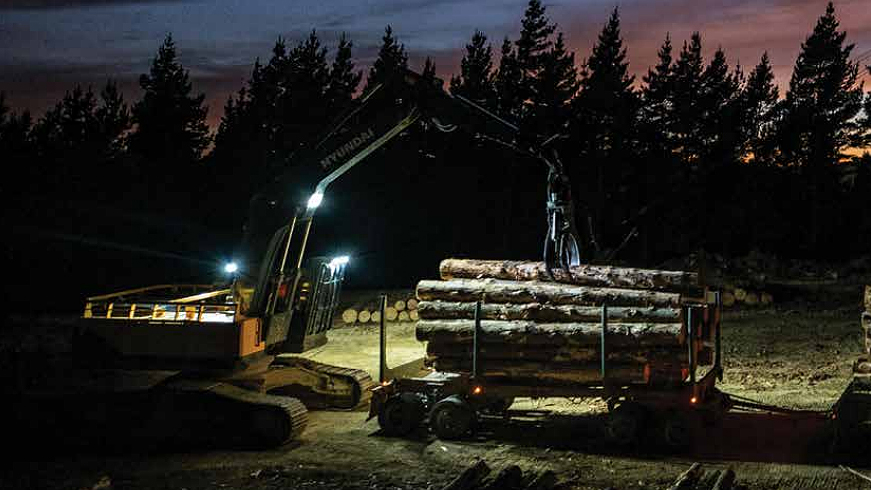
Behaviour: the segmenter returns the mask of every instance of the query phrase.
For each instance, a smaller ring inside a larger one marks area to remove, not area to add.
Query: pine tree
[[[543,84],[554,84],[552,77],[561,62],[553,52],[554,44],[552,37],[556,29],[546,15],[546,9],[539,0],[530,0],[521,23],[521,32],[516,44],[516,59],[520,72],[518,88],[521,105],[520,110],[520,118],[527,131],[543,134],[548,130],[539,126],[547,120],[547,115],[539,112],[541,108],[560,101],[546,100]],[[546,65],[548,65],[551,73],[543,74]],[[561,46],[564,55],[565,47]],[[555,121],[557,125],[563,121]]]
[[[743,149],[743,142],[740,124],[742,119],[739,88],[743,77],[740,67],[731,73],[724,51],[719,47],[702,74],[700,80],[700,91],[698,123],[702,145],[700,156],[704,166],[709,167],[733,163],[738,160]]]
[[[27,156],[32,150],[32,118],[28,110],[21,113],[12,112],[10,107],[6,103],[6,94],[0,90],[0,156],[10,168],[14,168],[17,163],[26,163]],[[14,179],[4,179],[4,182],[11,183]],[[23,168],[31,168],[26,164]],[[1,186],[5,189],[6,185]]]
[[[494,88],[496,92],[498,114],[513,121],[519,121],[523,100],[521,85],[522,71],[515,51],[510,40],[505,38],[502,45],[499,68],[494,77]]]
[[[337,114],[350,104],[362,78],[362,73],[356,70],[352,57],[352,50],[353,44],[343,33],[340,39],[335,56],[330,69],[327,90],[328,103],[332,113]]]
[[[633,89],[634,77],[629,72],[626,50],[620,32],[619,11],[615,9],[600,33],[590,56],[582,66],[580,84],[581,90],[573,105],[575,114],[572,123],[573,144],[577,146],[580,156],[576,159],[583,167],[576,170],[576,185],[582,186],[581,193],[591,226],[589,232],[598,235],[590,239],[591,244],[613,248],[626,232],[613,224],[624,222],[640,205],[639,200],[644,194],[643,185],[645,181],[636,165],[638,159],[634,157],[635,124],[638,107],[637,95]]]
[[[574,54],[568,51],[565,45],[563,35],[560,31],[550,51],[543,58],[543,65],[537,76],[535,84],[536,104],[530,117],[530,126],[534,127],[539,134],[548,137],[564,131],[564,127],[570,117],[571,109],[570,105],[578,91],[580,84],[574,58]]]
[[[680,149],[681,160],[698,165],[702,153],[704,144],[702,140],[698,123],[698,117],[701,104],[701,80],[704,67],[701,52],[701,37],[698,32],[694,32],[689,43],[685,41],[673,70],[672,77],[673,98],[672,102],[673,124],[673,135],[675,146]]]
[[[539,0],[530,0],[521,23],[522,27],[519,39],[515,42],[517,49],[517,58],[524,73],[527,83],[531,83],[543,65],[546,54],[551,50],[553,43],[550,39],[556,28],[549,20],[546,15],[546,9]]]
[[[862,106],[862,88],[858,81],[858,65],[849,59],[855,45],[845,44],[846,33],[840,30],[833,5],[829,3],[824,14],[819,18],[813,31],[803,44],[795,65],[783,106],[784,113],[779,136],[784,163],[798,168],[807,193],[808,212],[807,217],[807,243],[809,250],[818,253],[823,252],[823,237],[833,220],[828,218],[837,216],[834,201],[838,192],[834,167],[843,157],[843,149],[860,142],[862,130],[856,117]]]
[[[403,44],[399,44],[393,34],[392,26],[388,25],[385,30],[378,56],[368,74],[364,92],[369,90],[378,84],[388,81],[394,77],[403,73],[408,67],[408,58]]]
[[[167,35],[152,64],[149,74],[141,75],[139,83],[144,93],[141,99],[133,106],[132,115],[136,127],[130,137],[129,146],[131,152],[144,158],[154,165],[171,168],[177,165],[190,165],[196,162],[210,142],[209,130],[206,121],[208,108],[204,104],[205,94],[193,96],[188,72],[183,68],[177,58],[176,48],[171,35]]]
[[[450,89],[452,93],[460,95],[474,101],[487,105],[493,105],[495,94],[492,51],[491,45],[487,44],[487,38],[481,31],[475,31],[470,43],[466,45],[464,54],[461,60],[460,74],[453,77],[450,82]]]
[[[744,118],[741,125],[745,143],[744,153],[750,156],[755,162],[763,164],[773,164],[773,135],[775,111],[779,96],[778,88],[774,83],[774,76],[767,52],[765,52],[748,77],[741,94]]]
[[[643,149],[649,159],[655,159],[660,160],[671,154],[673,137],[674,73],[674,66],[672,54],[672,46],[669,34],[657,52],[658,62],[654,67],[649,69],[647,73],[642,79],[644,83],[641,93],[643,102],[640,114],[640,123],[643,134],[641,141]]]

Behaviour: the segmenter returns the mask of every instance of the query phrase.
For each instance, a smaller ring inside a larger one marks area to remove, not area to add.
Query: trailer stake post
[[[606,337],[608,325],[608,311],[607,304],[603,303],[601,310],[601,329],[600,348],[601,352],[600,361],[600,372],[602,380],[604,381],[606,377],[606,359],[607,355],[606,350]]]
[[[479,337],[481,326],[481,313],[482,305],[481,301],[477,301],[475,308],[473,340],[472,361],[472,379],[477,378],[478,374],[479,351],[480,347],[479,341]]]
[[[379,382],[383,383],[387,381],[386,339],[385,317],[385,313],[387,302],[387,295],[383,293],[380,297],[380,308],[379,331],[380,338],[379,339]]]

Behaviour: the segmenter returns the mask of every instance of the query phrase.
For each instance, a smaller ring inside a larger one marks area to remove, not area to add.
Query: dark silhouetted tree
[[[778,88],[774,83],[774,76],[767,51],[749,75],[741,93],[744,119],[741,126],[744,132],[744,139],[745,143],[744,154],[750,157],[754,162],[768,165],[773,164],[775,111],[779,97]]]
[[[451,78],[450,89],[452,93],[460,95],[474,101],[490,106],[495,105],[494,68],[492,56],[492,48],[487,42],[487,38],[481,31],[476,31],[472,37],[471,42],[466,45],[464,54],[461,60],[460,73]]]
[[[862,106],[863,92],[858,80],[858,65],[849,59],[855,45],[845,43],[846,33],[840,30],[833,5],[829,3],[824,14],[819,18],[812,33],[802,44],[801,51],[796,61],[783,107],[783,117],[779,135],[782,154],[781,164],[798,167],[801,176],[803,200],[808,206],[806,223],[808,252],[824,253],[824,238],[829,227],[835,224],[836,208],[838,189],[834,166],[842,159],[845,148],[861,143],[860,138],[862,131],[857,116]]]
[[[494,77],[494,87],[496,91],[497,107],[499,114],[514,122],[519,122],[523,100],[523,91],[521,87],[522,71],[516,53],[510,40],[506,37],[502,43],[499,67]]]
[[[362,73],[355,70],[355,65],[352,58],[352,51],[353,43],[342,33],[330,70],[327,91],[327,97],[331,112],[335,115],[349,106],[362,78]]]
[[[421,72],[422,79],[431,83],[434,83],[436,76],[436,68],[435,64],[430,57],[426,57],[425,62],[423,68]]]
[[[129,111],[114,83],[109,80],[98,99],[90,88],[85,90],[78,86],[65,94],[64,98],[45,114],[33,127],[33,137],[39,154],[40,164],[45,168],[44,181],[58,195],[77,198],[85,196],[89,198],[100,196],[115,198],[122,197],[111,191],[117,186],[103,184],[124,179],[115,165],[123,150],[123,138],[130,126]]]
[[[644,168],[635,156],[636,122],[638,99],[633,87],[634,77],[629,72],[625,46],[621,37],[619,14],[616,8],[600,33],[590,56],[582,66],[580,81],[581,90],[574,102],[574,117],[571,124],[573,140],[570,145],[577,149],[578,154],[575,181],[582,191],[577,194],[587,210],[577,215],[587,217],[588,221],[583,228],[590,234],[590,243],[593,247],[612,248],[617,246],[627,230],[618,225],[630,217],[633,212],[641,207],[645,192],[643,172]]]
[[[177,165],[191,165],[197,161],[210,142],[209,129],[206,122],[208,108],[204,104],[205,94],[192,95],[192,85],[188,73],[179,62],[173,38],[169,34],[159,49],[148,74],[141,75],[139,83],[144,95],[133,107],[132,114],[136,126],[129,139],[129,148],[132,153],[142,157],[151,164],[170,171],[181,170]]]
[[[408,67],[408,58],[403,44],[398,43],[393,34],[392,26],[388,25],[385,30],[378,56],[368,74],[364,92],[369,90],[378,84],[389,80],[393,77],[403,73]]]
[[[4,92],[0,92],[0,157],[3,161],[2,168],[7,172],[7,176],[0,184],[0,194],[4,195],[4,200],[9,199],[12,206],[19,206],[19,197],[27,195],[30,190],[34,189],[35,179],[39,178],[42,170],[33,164],[32,157],[34,150],[31,137],[32,119],[29,112],[15,113],[6,103],[6,97]]]
[[[673,92],[672,105],[672,123],[671,134],[674,144],[683,162],[687,163],[698,164],[703,151],[703,142],[698,118],[701,108],[702,87],[701,80],[704,67],[701,52],[701,38],[699,32],[694,32],[689,43],[685,42],[673,69],[671,83]]]

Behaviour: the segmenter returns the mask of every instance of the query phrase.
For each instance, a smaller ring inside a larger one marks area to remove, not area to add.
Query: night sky
[[[462,49],[476,28],[486,32],[497,52],[504,35],[516,39],[527,0],[479,0],[472,2],[445,0],[313,0],[254,1],[234,0],[198,1],[0,0],[0,88],[15,109],[29,108],[38,116],[77,83],[99,89],[108,76],[118,80],[129,102],[138,98],[137,77],[146,71],[163,37],[171,31],[179,48],[182,63],[191,71],[196,90],[207,93],[211,123],[217,122],[228,94],[237,91],[249,74],[255,57],[268,59],[272,45],[280,35],[293,44],[315,27],[326,46],[334,46],[341,32],[347,32],[355,43],[357,65],[364,69],[375,57],[385,25],[391,24],[408,51],[412,68],[419,68],[427,55],[435,59],[440,77],[448,78],[458,67]],[[825,8],[825,0],[633,0],[616,3],[612,0],[545,1],[551,19],[562,29],[579,62],[586,57],[599,30],[613,7],[619,4],[632,71],[641,76],[655,60],[656,50],[669,31],[677,49],[694,29],[702,32],[706,56],[722,45],[732,65],[739,60],[748,72],[768,49],[780,85],[784,88],[801,44]],[[868,0],[843,0],[836,2],[837,15],[859,55],[871,49],[871,5]]]

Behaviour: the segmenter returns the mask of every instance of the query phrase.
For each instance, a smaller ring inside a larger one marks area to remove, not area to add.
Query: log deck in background
[[[482,320],[480,341],[493,343],[544,345],[598,346],[601,341],[601,332],[602,328],[600,323],[538,323],[530,321],[516,321]],[[676,347],[684,343],[685,335],[682,324],[650,323],[609,323],[607,331],[607,343],[611,346],[657,346]],[[474,334],[475,324],[474,320],[419,320],[416,329],[416,338],[420,341],[431,341],[439,343],[455,343],[471,340]]]
[[[577,266],[566,269],[552,269],[553,279],[548,275],[544,262],[458,259],[446,259],[440,263],[440,274],[443,280],[458,278],[491,278],[520,281],[552,281],[586,286],[643,289],[666,291],[698,292],[701,288],[698,274],[689,272],[614,267],[610,266],[586,265]]]
[[[499,320],[529,320],[549,322],[594,322],[601,320],[602,308],[598,306],[556,305],[539,303],[519,304],[503,304],[483,303],[481,311],[482,319]],[[607,309],[609,322],[631,323],[635,322],[658,323],[678,323],[682,321],[680,308],[665,308],[650,306],[642,307],[612,307]],[[476,304],[470,302],[422,301],[417,308],[421,319],[474,319]]]
[[[565,305],[579,305],[638,306],[677,307],[681,306],[681,295],[677,293],[613,288],[602,288],[561,284],[557,283],[509,281],[492,279],[456,279],[444,281],[429,280],[419,281],[416,294],[421,301],[437,300],[471,302],[480,300],[486,303],[547,303]]]

